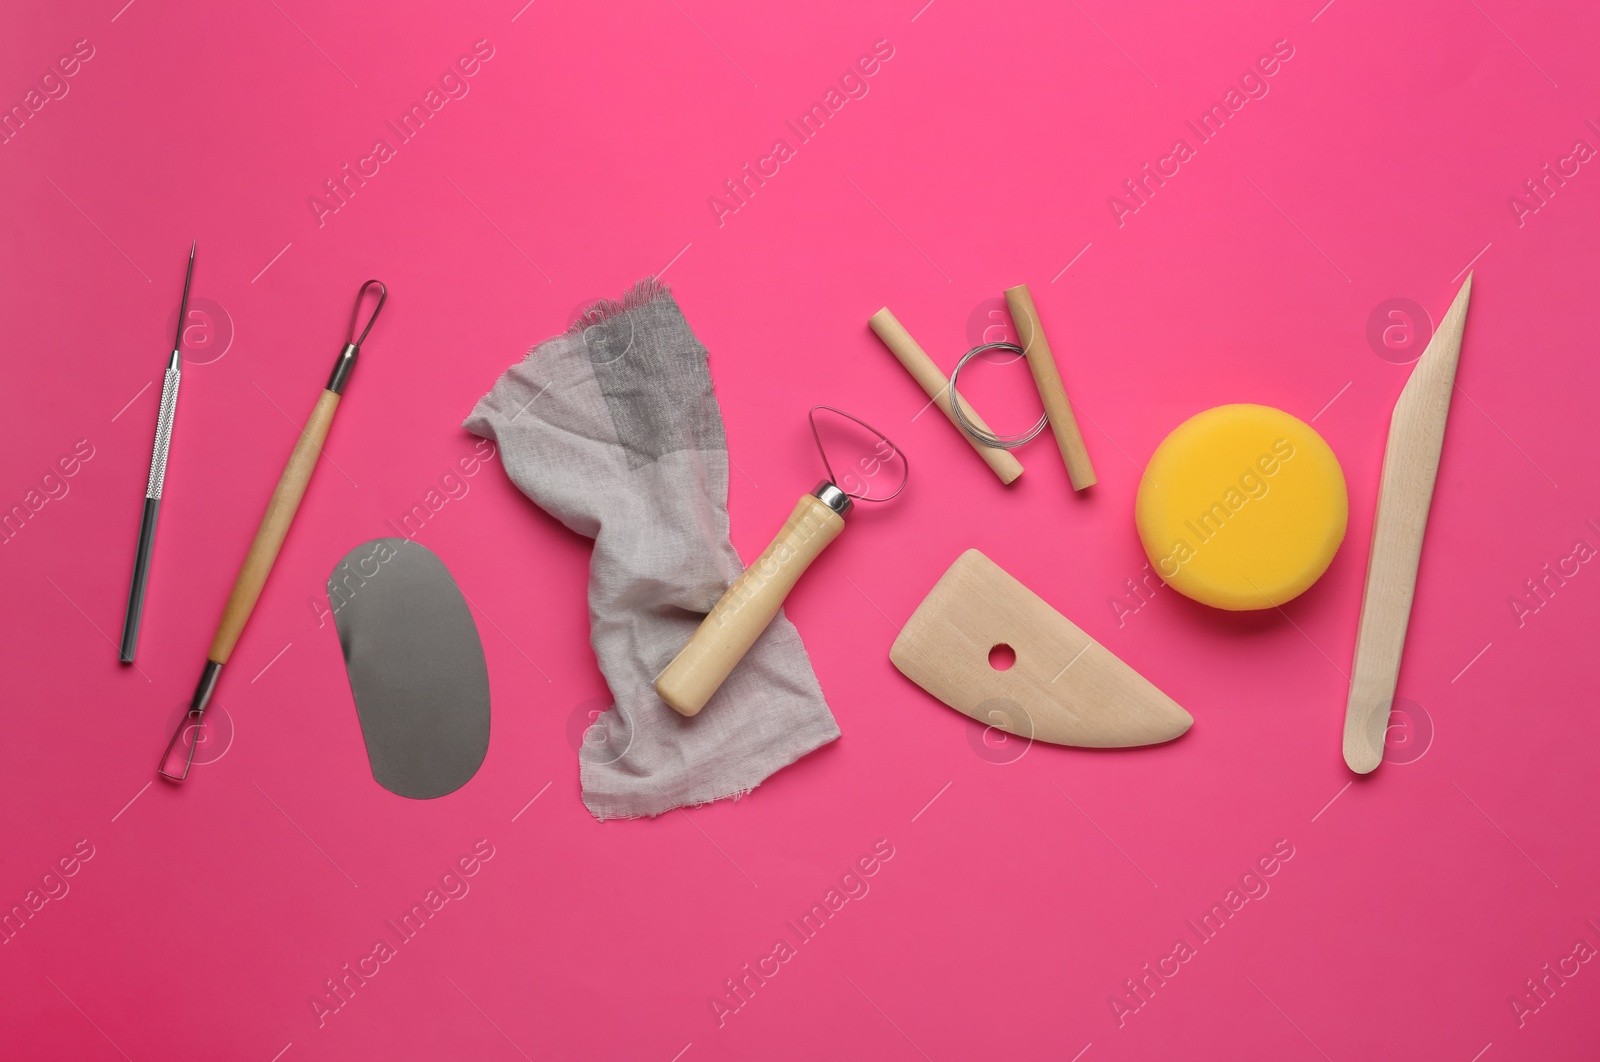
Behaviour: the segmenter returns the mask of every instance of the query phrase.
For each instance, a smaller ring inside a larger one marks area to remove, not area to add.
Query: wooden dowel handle
[[[983,431],[992,433],[987,425],[965,400],[953,392],[946,377],[886,306],[870,318],[868,324],[910,374],[990,467],[1003,483],[1010,484],[1023,473],[1023,466],[1009,451],[984,444],[973,438],[962,429],[952,408],[952,398],[961,403],[961,409],[968,421]]]
[[[1082,490],[1096,483],[1097,479],[1062,383],[1058,368],[1026,285],[1019,285],[1005,290],[1004,294],[1051,427],[1064,461],[1074,490]]]
[[[298,439],[269,502],[231,592],[208,657],[213,662],[225,664],[240,636],[259,597],[305,492],[340,400],[340,394],[325,390],[319,398]]]
[[[686,717],[696,716],[775,617],[792,587],[811,563],[844,527],[844,519],[816,496],[804,495],[771,543],[753,564],[728,588],[688,642],[656,680],[655,687],[662,700]]]

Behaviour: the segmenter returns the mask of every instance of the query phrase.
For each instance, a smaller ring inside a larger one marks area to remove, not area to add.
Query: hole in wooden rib
[[[996,670],[1005,671],[1012,667],[1016,661],[1016,653],[1012,647],[1004,643],[998,643],[989,650],[988,659],[990,666]]]

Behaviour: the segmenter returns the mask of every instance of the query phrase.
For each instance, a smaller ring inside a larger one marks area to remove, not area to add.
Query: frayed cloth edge
[[[597,804],[590,803],[587,793],[582,792],[584,762],[580,759],[580,794],[584,806],[596,820],[602,822],[613,819],[637,819],[654,818],[680,808],[698,808],[717,801],[730,798],[737,801],[753,794],[754,790],[781,771],[821,748],[838,740],[844,735],[829,711],[827,718],[832,725],[820,735],[821,740],[774,767],[753,784],[732,786],[708,795],[695,797],[654,810],[639,810],[622,806],[627,803],[609,795]],[[670,802],[672,798],[663,793],[662,798]]]
[[[589,327],[602,323],[627,312],[650,304],[658,298],[669,295],[671,289],[652,275],[637,282],[618,299],[599,299],[585,308],[564,331],[534,344],[521,359],[507,366],[497,377],[493,385],[475,403],[461,427],[478,436],[469,425],[477,416],[484,403],[516,367],[525,363],[536,354],[541,347],[553,339],[580,334]]]
[[[718,801],[731,798],[735,802],[751,795],[761,783],[757,782],[753,785],[741,787],[734,787],[726,791],[676,804],[654,811],[623,810],[613,806],[595,807],[584,801],[586,807],[597,821],[605,821],[613,819],[630,819],[653,818],[681,808],[697,809]]]
[[[639,281],[619,299],[601,299],[585,307],[566,329],[566,335],[578,335],[588,328],[606,321],[632,310],[646,306],[658,298],[670,293],[670,289],[652,275]]]

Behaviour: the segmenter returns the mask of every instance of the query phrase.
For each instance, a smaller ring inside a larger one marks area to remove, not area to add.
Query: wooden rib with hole
[[[978,453],[1004,484],[1010,484],[1022,474],[1023,466],[1008,450],[989,446],[973,438],[960,425],[951,404],[953,395],[968,421],[983,431],[993,434],[989,427],[970,405],[950,388],[948,380],[886,306],[869,318],[869,326],[946,416],[961,435]]]
[[[1057,365],[1027,286],[1019,285],[1005,290],[1004,295],[1043,405],[1074,490],[1084,490],[1098,481],[1065,391]]]
[[[1344,759],[1354,772],[1365,774],[1376,769],[1383,757],[1388,720],[1397,685],[1427,521],[1438,470],[1472,283],[1470,273],[1412,372],[1394,407],[1385,451],[1367,575],[1357,635],[1343,738]]]
[[[1186,733],[1194,720],[1183,708],[978,550],[968,549],[950,566],[907,622],[891,648],[890,659],[901,672],[940,701],[982,723],[1031,740],[1082,747],[1132,747],[1169,741]],[[1003,643],[1015,650],[1015,664],[1002,672],[989,665],[990,649]]]

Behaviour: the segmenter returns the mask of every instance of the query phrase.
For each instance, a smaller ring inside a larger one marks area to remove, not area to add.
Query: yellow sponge
[[[1345,534],[1349,502],[1342,470],[1331,448],[1310,425],[1278,409],[1254,404],[1232,404],[1209,409],[1180,424],[1153,453],[1138,491],[1135,510],[1137,530],[1152,565],[1168,585],[1194,600],[1226,610],[1255,610],[1281,605],[1303,592],[1327,569]]]

